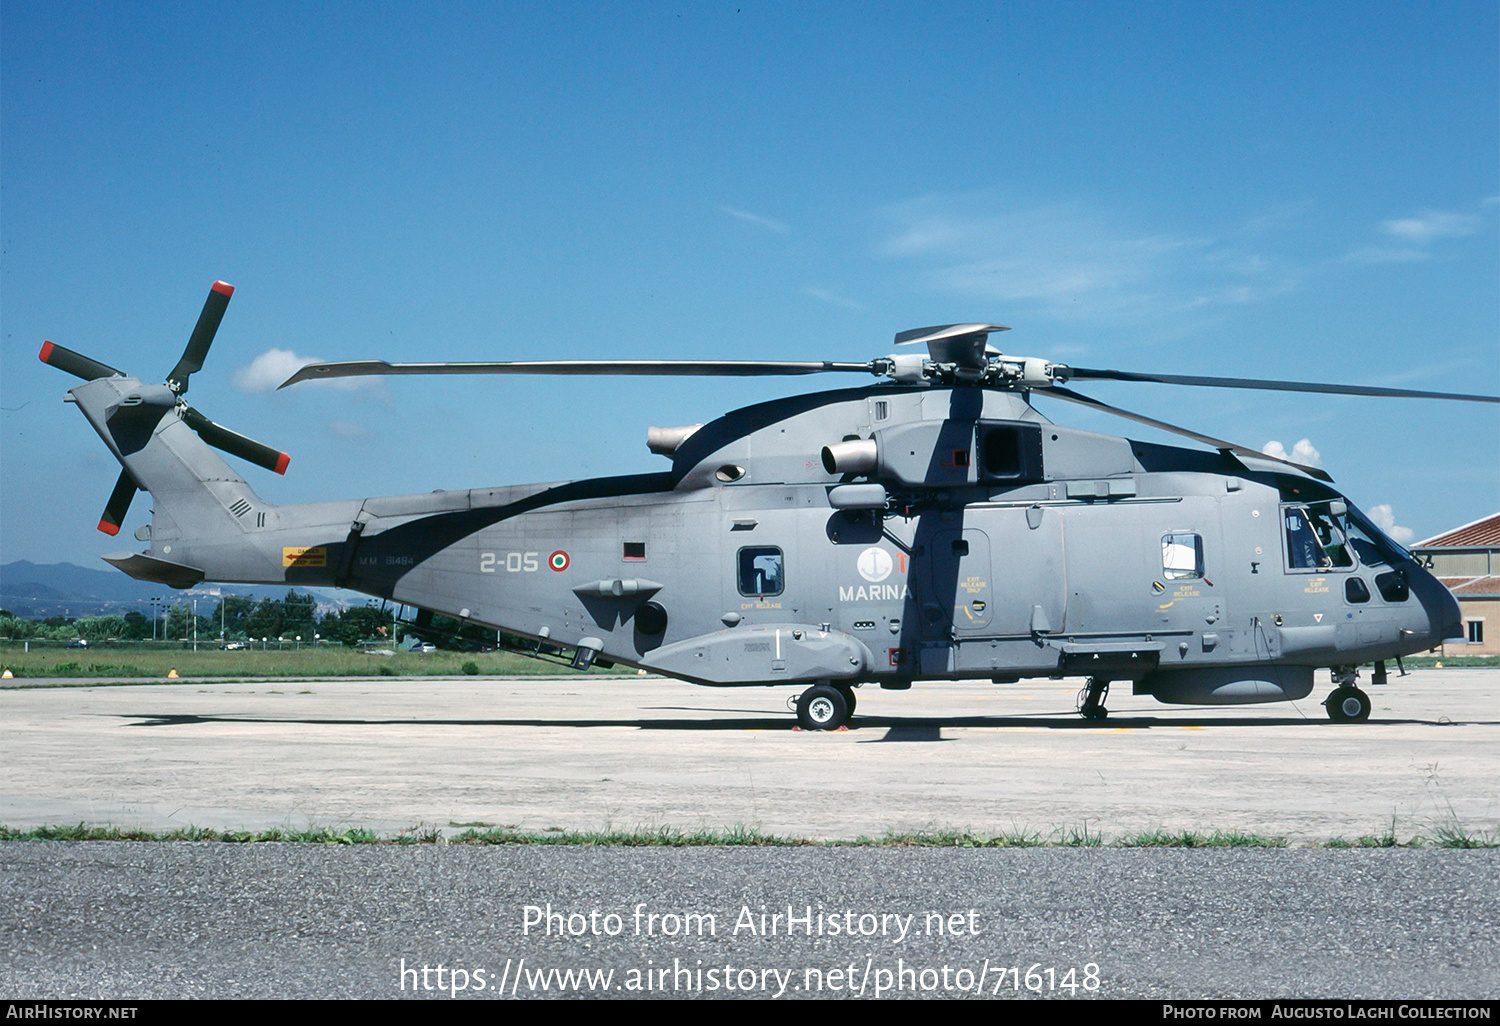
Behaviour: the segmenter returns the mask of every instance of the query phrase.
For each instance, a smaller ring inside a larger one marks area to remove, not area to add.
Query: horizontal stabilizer
[[[104,560],[135,579],[156,583],[179,589],[191,588],[205,579],[205,573],[197,568],[138,553],[120,552],[102,556]]]

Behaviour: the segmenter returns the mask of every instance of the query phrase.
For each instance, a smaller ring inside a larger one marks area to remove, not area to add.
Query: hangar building
[[[1500,512],[1416,543],[1410,549],[1453,593],[1460,603],[1468,645],[1444,645],[1444,655],[1500,655]]]

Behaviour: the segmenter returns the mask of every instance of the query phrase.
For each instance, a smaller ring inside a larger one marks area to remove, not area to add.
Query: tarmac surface
[[[1055,840],[1086,830],[1110,838],[1146,830],[1239,831],[1288,837],[1295,845],[1341,836],[1500,832],[1500,670],[1422,668],[1371,692],[1375,714],[1364,724],[1332,724],[1318,704],[1331,687],[1325,681],[1302,703],[1216,708],[1166,706],[1116,687],[1108,721],[1087,724],[1072,712],[1079,681],[934,684],[903,693],[862,688],[852,729],[833,733],[797,732],[786,703],[796,689],[713,689],[644,678],[413,679],[216,683],[193,681],[90,687],[17,687],[0,690],[0,823],[14,827],[70,824],[251,829],[357,826],[390,833],[420,825],[452,832],[470,824],[532,831],[754,828],[796,838],[849,838],[915,831],[1033,832]]]
[[[549,996],[1234,998],[1495,999],[1500,988],[1500,852],[1447,850],[639,848],[13,842],[0,845],[0,995],[7,998],[256,997],[545,997]]]

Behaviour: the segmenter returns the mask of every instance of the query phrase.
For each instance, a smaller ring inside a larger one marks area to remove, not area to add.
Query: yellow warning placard
[[[284,547],[282,551],[283,567],[326,567],[327,563],[326,547]]]

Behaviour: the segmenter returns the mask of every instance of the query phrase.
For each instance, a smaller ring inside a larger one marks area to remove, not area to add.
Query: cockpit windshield
[[[1412,561],[1413,557],[1409,552],[1382,532],[1361,512],[1350,505],[1344,518],[1349,533],[1350,543],[1361,562],[1367,565],[1384,565],[1404,561]]]

